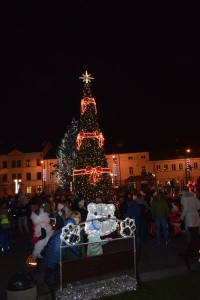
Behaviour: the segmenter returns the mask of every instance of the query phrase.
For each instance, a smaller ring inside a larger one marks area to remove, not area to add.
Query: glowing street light
[[[14,179],[15,185],[15,194],[18,194],[20,187],[21,179]]]
[[[42,172],[42,191],[46,190],[45,189],[46,175],[45,163],[44,160],[41,160]]]
[[[117,180],[118,171],[117,168],[117,157],[116,159],[115,155],[112,156],[113,160],[113,170],[114,182],[114,186],[116,186]]]
[[[191,167],[189,154],[191,153],[191,149],[186,149],[186,169],[185,167],[186,173],[186,184],[188,184],[188,180],[190,180],[190,175]]]
[[[113,173],[110,173],[112,184],[113,186]]]

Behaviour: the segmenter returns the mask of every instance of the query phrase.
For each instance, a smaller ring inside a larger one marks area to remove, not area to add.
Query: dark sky
[[[108,145],[123,142],[132,151],[194,146],[200,146],[199,130],[200,126],[199,108],[200,90],[200,27],[197,7],[183,6],[162,6],[154,5],[136,6],[135,1],[102,1],[89,0],[49,1],[9,1],[3,0],[0,12],[1,34],[1,90],[0,141],[13,143],[32,142],[49,139],[59,143],[73,117],[80,118],[80,102],[82,97],[83,83],[79,78],[86,70],[95,78],[91,84],[92,94],[96,101],[100,127]]]

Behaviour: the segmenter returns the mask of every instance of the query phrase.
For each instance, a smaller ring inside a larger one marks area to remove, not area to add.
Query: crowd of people
[[[83,195],[79,195],[74,199],[69,195],[47,195],[44,193],[31,197],[19,191],[15,198],[0,199],[0,238],[1,252],[6,252],[10,250],[9,238],[15,238],[17,234],[22,237],[27,236],[30,240],[28,252],[34,256],[37,262],[37,267],[35,270],[39,271],[41,262],[44,263],[45,271],[44,286],[48,289],[52,290],[55,283],[55,275],[59,267],[60,251],[60,237],[63,227],[70,223],[75,225],[83,223],[88,219],[87,202]],[[118,193],[115,198],[105,202],[115,204],[115,215],[117,219],[125,220],[127,218],[135,219],[136,229],[135,233],[137,252],[137,259],[139,260],[142,247],[149,238],[154,237],[158,247],[162,242],[167,246],[172,235],[177,237],[183,234],[187,234],[188,240],[188,245],[196,245],[200,235],[200,200],[198,194],[190,191],[186,186],[181,192],[177,190],[173,191],[169,190],[150,188],[147,185],[140,190],[132,189]],[[63,251],[63,260],[70,260],[77,259],[81,257],[103,254],[103,245],[113,238],[113,236],[109,237],[100,238],[96,236],[88,236],[85,231],[84,224],[81,228],[80,240],[79,243],[84,245],[66,247]],[[98,197],[93,201],[97,203],[104,203],[104,200]],[[86,241],[90,244],[85,245]]]

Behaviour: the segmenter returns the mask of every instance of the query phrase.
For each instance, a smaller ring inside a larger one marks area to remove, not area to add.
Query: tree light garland
[[[87,97],[81,100],[81,108],[80,106],[81,116],[85,111],[86,109],[88,104],[92,104],[94,108],[96,114],[97,112],[95,99],[94,101],[94,98],[89,98]]]
[[[89,133],[83,132],[79,133],[77,136],[77,150],[80,150],[80,147],[82,143],[82,140],[86,138],[86,139],[89,138],[97,138],[99,143],[99,147],[102,148],[104,144],[104,138],[102,133],[98,131],[96,131],[94,132]]]
[[[110,173],[110,168],[103,168],[99,166],[95,168],[90,167],[92,166],[88,166],[84,169],[74,170],[73,172],[73,176],[82,175],[90,175],[89,179],[89,183],[95,185],[100,178],[100,176],[104,173]]]

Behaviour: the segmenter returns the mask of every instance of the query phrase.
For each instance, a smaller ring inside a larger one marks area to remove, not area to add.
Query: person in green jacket
[[[158,245],[160,245],[161,234],[163,234],[166,246],[168,243],[168,231],[167,227],[169,214],[170,213],[166,198],[162,189],[161,188],[158,192],[156,191],[154,192],[153,197],[152,205],[151,209],[152,213],[152,216],[155,221],[156,229],[156,240]]]

